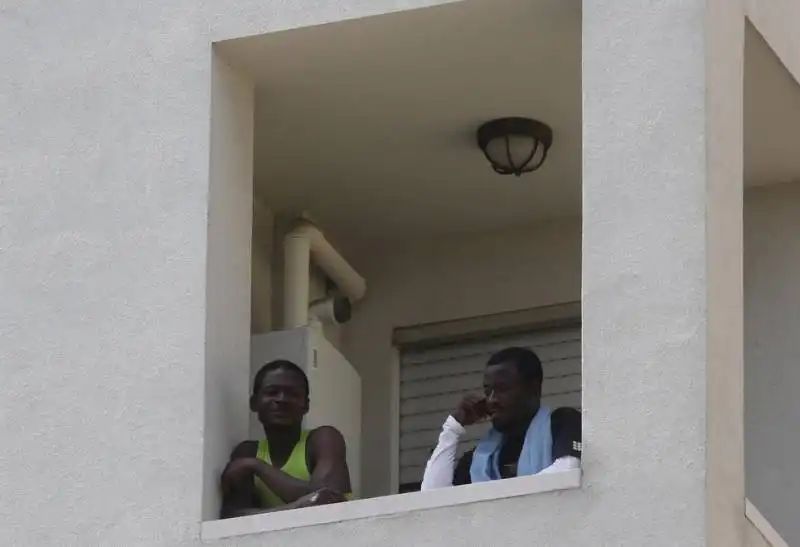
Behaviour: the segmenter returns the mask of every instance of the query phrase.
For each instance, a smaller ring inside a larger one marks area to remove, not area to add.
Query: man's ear
[[[256,408],[257,396],[254,394],[250,396],[249,401],[249,407],[251,412],[253,413],[257,413],[257,406]]]
[[[304,415],[308,413],[310,409],[310,398],[308,397],[305,398],[305,403],[303,413]]]

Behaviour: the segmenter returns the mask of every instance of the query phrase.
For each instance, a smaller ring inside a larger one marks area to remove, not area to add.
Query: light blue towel
[[[536,474],[552,464],[552,452],[551,413],[549,409],[541,407],[528,427],[518,463],[517,470],[517,476],[523,476]],[[500,479],[501,475],[498,466],[499,453],[503,443],[503,434],[492,428],[479,442],[474,451],[470,469],[471,481],[474,483]]]

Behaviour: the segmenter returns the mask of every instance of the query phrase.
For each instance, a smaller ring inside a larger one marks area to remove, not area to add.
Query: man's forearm
[[[437,445],[427,463],[421,486],[422,491],[452,486],[455,466],[455,457],[460,436],[465,432],[464,427],[451,415],[445,422],[442,428]]]
[[[310,482],[300,480],[290,476],[279,469],[267,463],[264,463],[256,468],[256,475],[269,489],[286,503],[291,503],[302,497],[314,492],[324,485],[314,485]]]

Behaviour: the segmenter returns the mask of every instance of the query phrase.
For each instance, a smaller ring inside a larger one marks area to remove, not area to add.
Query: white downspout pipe
[[[354,303],[363,297],[366,291],[366,282],[325,238],[321,231],[309,221],[300,221],[284,238],[284,328],[292,328],[309,325],[310,275],[310,263],[312,258],[317,264],[337,286],[342,294]]]
[[[308,237],[301,233],[291,231],[284,236],[284,317],[283,326],[287,329],[308,325],[308,304],[310,296],[310,241]]]

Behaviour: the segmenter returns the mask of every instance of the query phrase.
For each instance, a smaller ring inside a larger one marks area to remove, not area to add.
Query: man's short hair
[[[541,384],[543,380],[543,371],[541,362],[537,354],[528,348],[520,347],[509,347],[494,353],[487,362],[487,366],[509,363],[513,363],[516,367],[518,372],[524,383],[529,385],[533,383]]]
[[[280,370],[288,371],[296,374],[300,377],[307,396],[310,395],[310,391],[308,377],[301,367],[288,360],[281,359],[268,362],[259,369],[254,378],[252,395],[255,397],[259,392],[262,386],[265,376],[270,372]]]

